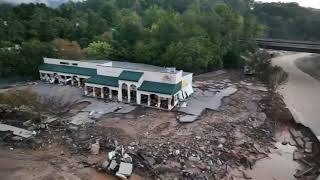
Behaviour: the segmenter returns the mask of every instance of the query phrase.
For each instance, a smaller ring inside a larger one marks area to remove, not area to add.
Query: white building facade
[[[154,107],[171,110],[180,101],[188,97],[193,93],[192,84],[193,74],[172,68],[164,68],[150,65],[124,62],[97,60],[79,61],[58,59],[44,58],[44,63],[39,67],[40,79],[52,83],[68,84],[81,87],[84,87],[84,95],[104,99],[117,100],[119,101]]]

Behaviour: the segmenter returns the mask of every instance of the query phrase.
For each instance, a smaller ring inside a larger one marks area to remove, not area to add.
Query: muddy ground
[[[229,84],[238,88],[236,93],[223,99],[222,105],[217,111],[205,110],[196,122],[190,123],[179,123],[176,118],[184,114],[177,109],[172,112],[143,107],[128,108],[128,112],[119,113],[115,111],[106,113],[82,124],[76,125],[70,123],[73,118],[81,113],[91,104],[100,104],[104,100],[89,99],[81,96],[81,89],[71,87],[57,86],[53,87],[63,89],[63,94],[68,94],[69,88],[78,93],[71,93],[73,98],[78,100],[68,113],[49,123],[22,124],[28,120],[20,116],[2,116],[1,122],[36,131],[37,135],[31,139],[21,139],[2,132],[0,155],[0,177],[7,179],[114,179],[112,175],[108,175],[100,168],[108,153],[118,144],[123,145],[133,158],[134,162],[134,175],[129,179],[251,179],[293,179],[297,169],[304,169],[304,165],[292,160],[293,151],[299,148],[288,131],[301,128],[292,123],[292,118],[278,96],[273,96],[267,91],[251,87],[263,87],[263,84],[251,77],[245,77],[238,71],[229,71],[223,74],[209,73],[195,77],[194,84],[200,89],[204,90],[208,88],[208,84],[220,83]],[[46,93],[53,85],[40,83],[36,84],[16,87],[20,89],[28,87],[40,93]],[[97,140],[100,142],[100,155],[94,155],[90,154],[90,145]],[[315,177],[314,172],[311,177],[307,174],[309,179]],[[120,103],[114,106],[126,106]],[[309,136],[307,132],[303,136]],[[284,163],[289,165],[284,167]]]

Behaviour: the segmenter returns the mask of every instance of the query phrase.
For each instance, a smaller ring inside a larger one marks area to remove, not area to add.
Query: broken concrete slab
[[[291,135],[295,138],[299,138],[297,137],[303,138],[304,137],[301,132],[302,131],[297,131],[294,129],[290,129],[289,131]]]
[[[114,102],[108,102],[106,103],[102,101],[95,101],[92,103],[82,110],[82,111],[86,111],[89,112],[94,111],[99,114],[103,115],[104,114],[111,113],[117,111],[117,113],[128,113],[135,109],[136,107],[131,105],[122,103]],[[92,102],[91,98],[89,101],[91,100]],[[119,108],[120,107],[122,108]]]
[[[210,97],[202,95],[195,95],[188,99],[187,102],[188,106],[186,107],[180,107],[179,110],[181,112],[187,113],[187,114],[199,116],[205,109],[218,110],[218,109],[221,105],[222,99],[235,93],[238,90],[234,87],[229,87],[225,89],[224,89],[217,93],[213,96]]]
[[[1,124],[0,122],[0,131],[9,131],[13,132],[14,135],[20,136],[26,138],[28,138],[32,136],[34,134],[32,133],[34,132],[30,131],[20,128],[4,124]]]
[[[313,142],[309,141],[305,142],[305,152],[308,153],[312,153],[313,147]]]
[[[132,173],[133,165],[130,163],[121,162],[119,168],[118,173],[121,174],[125,176],[130,176]]]
[[[92,123],[95,121],[90,118],[89,117],[89,112],[81,112],[75,115],[76,116],[71,117],[70,122],[71,124],[76,125],[80,125],[88,123]]]
[[[183,115],[179,117],[178,116],[178,121],[184,123],[193,122],[197,120],[198,116],[194,115]]]
[[[97,139],[96,143],[92,144],[91,147],[91,153],[94,155],[98,155],[99,154],[100,146],[99,142]]]

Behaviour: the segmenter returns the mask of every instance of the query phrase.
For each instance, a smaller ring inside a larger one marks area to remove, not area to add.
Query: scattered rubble
[[[271,149],[275,148],[273,139],[276,130],[280,125],[278,118],[290,118],[282,108],[277,108],[278,104],[271,104],[270,94],[258,88],[250,88],[258,85],[253,81],[245,81],[252,84],[241,84],[239,79],[229,77],[225,74],[220,78],[212,79],[205,77],[205,81],[197,78],[194,83],[196,87],[194,95],[190,100],[183,103],[178,112],[170,112],[145,108],[114,102],[106,102],[84,98],[74,105],[66,115],[60,116],[45,115],[39,119],[20,116],[16,119],[8,116],[0,121],[3,123],[38,133],[27,141],[21,140],[14,133],[0,132],[0,144],[16,149],[22,144],[28,144],[29,149],[40,150],[49,149],[58,145],[64,147],[63,151],[57,151],[64,156],[81,157],[81,163],[74,168],[89,167],[109,172],[118,177],[126,179],[134,172],[150,179],[223,179],[230,170],[239,167],[250,169],[262,158],[267,157]],[[307,138],[301,131],[290,131],[295,141],[287,141],[283,144],[300,146],[293,158],[306,165],[306,169],[298,172],[296,176],[314,175],[318,167],[310,158],[315,155],[316,142]],[[241,178],[250,179],[251,175],[244,171],[239,171]],[[178,117],[180,121],[194,123],[180,123],[174,120]],[[109,151],[107,161],[102,156]],[[118,144],[122,144],[126,151],[122,147]]]
[[[115,148],[115,150],[108,153],[108,159],[102,164],[102,168],[107,171],[112,173],[118,177],[122,179],[126,179],[131,176],[133,170],[132,157],[126,153],[124,152],[124,148],[121,146],[119,146]]]
[[[317,138],[313,138],[313,142],[309,137],[304,136],[301,131],[298,131],[294,129],[290,129],[290,133],[292,136],[297,145],[298,149],[294,152],[293,157],[294,160],[299,162],[304,165],[304,166],[303,170],[298,170],[294,176],[297,178],[304,178],[312,176],[312,177],[316,177],[319,175],[320,169],[320,164],[318,163],[313,163],[318,161],[319,159],[319,152],[314,152],[313,144],[317,141]],[[319,142],[318,145],[319,147]]]

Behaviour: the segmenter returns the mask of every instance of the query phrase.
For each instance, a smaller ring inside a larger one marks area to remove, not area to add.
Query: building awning
[[[93,76],[97,74],[96,69],[88,68],[79,67],[69,66],[60,65],[50,64],[46,64],[46,63],[39,66],[39,70],[49,71],[54,72],[71,74],[78,75],[89,76]]]
[[[124,80],[129,81],[138,82],[144,73],[143,72],[127,71],[122,71],[122,72],[119,77],[119,80]]]
[[[169,95],[173,95],[180,91],[182,86],[181,83],[181,82],[177,84],[160,83],[158,82],[144,81],[140,87],[139,86],[138,90],[144,91],[157,93]]]
[[[86,83],[88,83],[100,85],[110,86],[114,87],[118,87],[118,79],[117,77],[105,76],[100,75],[96,75],[92,77],[87,80]]]

